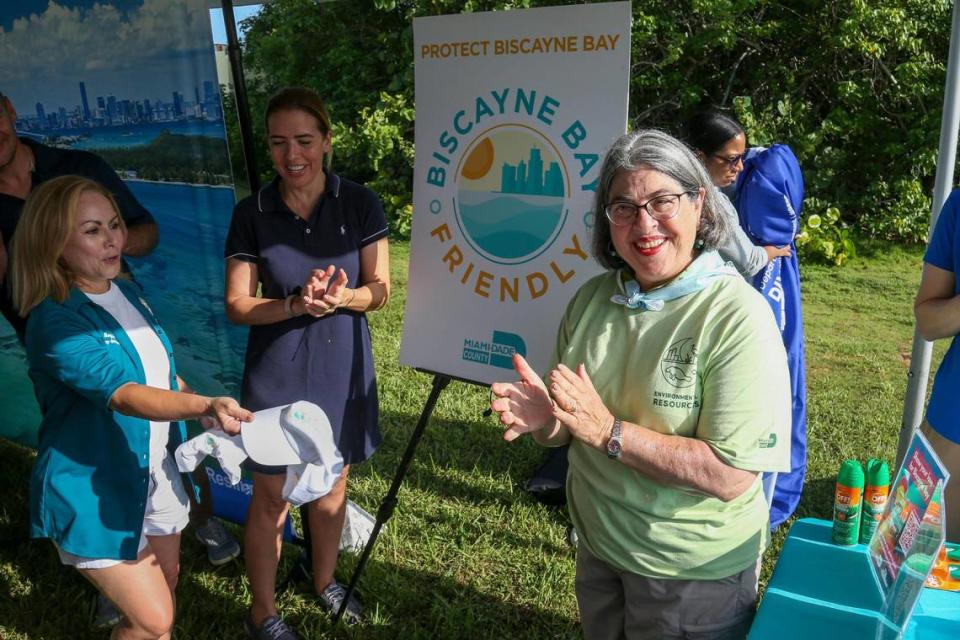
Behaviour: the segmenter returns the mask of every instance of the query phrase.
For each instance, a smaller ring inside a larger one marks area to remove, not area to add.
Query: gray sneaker
[[[245,630],[249,638],[256,640],[301,640],[300,636],[295,633],[282,619],[276,616],[271,616],[264,619],[259,627],[256,626],[248,613],[244,621]]]
[[[220,566],[239,556],[241,551],[239,544],[216,519],[210,518],[205,525],[195,527],[194,532],[196,539],[207,548],[208,559],[215,566]]]
[[[327,586],[319,596],[319,601],[322,607],[329,612],[332,616],[336,616],[346,595],[347,590],[344,586],[334,581]],[[355,624],[360,621],[362,612],[362,606],[358,600],[352,594],[345,608],[342,618],[348,624]]]
[[[122,614],[111,601],[102,594],[98,592],[97,596],[94,617],[94,626],[100,628],[111,628],[120,622],[124,618]]]

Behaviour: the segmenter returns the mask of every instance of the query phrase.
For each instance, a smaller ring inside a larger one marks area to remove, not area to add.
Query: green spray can
[[[836,483],[833,527],[832,538],[834,543],[840,545],[853,545],[858,542],[862,508],[862,501],[864,485],[864,472],[861,464],[855,460],[845,460],[841,466]]]
[[[878,459],[871,459],[867,462],[865,488],[863,502],[863,512],[859,539],[861,543],[868,544],[878,526],[887,502],[890,485],[890,473],[886,461]]]

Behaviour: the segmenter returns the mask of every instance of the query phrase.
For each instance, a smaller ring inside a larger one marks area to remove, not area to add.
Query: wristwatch
[[[606,445],[606,450],[608,458],[615,460],[620,458],[622,450],[622,427],[620,418],[615,418],[613,424],[610,437]]]

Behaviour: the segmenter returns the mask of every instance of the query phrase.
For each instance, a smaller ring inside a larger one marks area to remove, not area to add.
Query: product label
[[[862,501],[862,489],[858,487],[848,487],[838,484],[836,486],[834,515],[833,536],[834,542],[841,544],[854,544],[858,541]]]
[[[889,486],[868,486],[865,491],[863,505],[863,520],[861,524],[860,537],[860,541],[865,544],[868,543],[876,530],[885,508],[889,492]]]

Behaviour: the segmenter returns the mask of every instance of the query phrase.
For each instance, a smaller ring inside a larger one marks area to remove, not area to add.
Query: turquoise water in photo
[[[110,148],[127,148],[147,145],[165,129],[174,134],[200,136],[225,139],[226,135],[223,122],[193,121],[176,121],[170,122],[94,128],[88,129],[73,129],[42,132],[48,135],[71,136],[88,136],[73,144],[70,148],[90,150]]]
[[[551,239],[562,219],[564,201],[563,197],[495,193],[463,190],[458,193],[459,217],[464,231],[474,247],[495,259],[515,261],[535,253]]]
[[[172,340],[179,375],[200,393],[238,396],[247,329],[227,322],[223,305],[224,278],[223,247],[234,203],[234,191],[229,188],[127,181],[136,198],[156,217],[160,232],[159,245],[149,257],[129,260],[132,272],[145,291],[145,297]],[[27,374],[24,354],[12,330],[5,321],[0,322],[0,387],[3,391],[4,418],[0,426],[0,436],[35,446],[39,414]]]
[[[225,188],[131,181],[127,183],[139,201],[154,214],[159,226],[160,242],[154,252],[146,258],[129,260],[134,275],[144,289],[146,298],[173,342],[179,375],[200,393],[238,395],[247,329],[227,322],[223,305],[224,279],[223,249],[234,203],[233,188]]]

